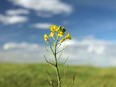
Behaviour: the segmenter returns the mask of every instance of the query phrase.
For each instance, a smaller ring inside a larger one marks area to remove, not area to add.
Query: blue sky
[[[114,0],[61,0],[1,0],[0,3],[0,46],[1,50],[0,52],[0,56],[4,58],[6,60],[0,59],[2,61],[14,61],[13,56],[14,58],[14,49],[16,53],[17,51],[16,55],[20,55],[20,52],[22,52],[22,50],[26,49],[23,53],[25,55],[29,56],[31,55],[25,53],[27,53],[27,47],[28,48],[32,49],[33,47],[37,48],[42,47],[43,43],[44,43],[43,38],[43,34],[49,32],[49,26],[53,24],[63,26],[68,30],[66,31],[70,32],[73,38],[72,42],[69,42],[73,45],[71,50],[75,50],[80,56],[80,57],[76,56],[69,61],[72,61],[76,64],[86,64],[95,65],[91,62],[95,61],[99,61],[94,64],[104,66],[110,66],[110,65],[114,66],[116,65],[113,61],[115,60],[116,46],[115,41],[116,43],[116,34],[115,36],[116,30],[116,1]],[[35,57],[37,54],[34,50],[30,52],[35,54],[31,57],[30,57],[30,61],[39,60],[37,61],[41,61],[36,58],[35,59],[31,59],[34,55]],[[25,60],[25,56],[24,55],[21,60],[17,58],[16,62],[17,61]],[[78,50],[82,50],[82,53],[74,48],[76,47],[81,49]],[[80,61],[75,62],[73,61],[78,59],[81,57]],[[103,59],[98,60],[96,59],[98,57]],[[4,56],[7,52],[8,56]],[[10,55],[12,57],[8,58],[6,58]],[[113,46],[114,50],[112,52],[112,48]],[[84,56],[81,55],[86,55],[86,59]],[[91,59],[95,59],[91,61],[90,62]],[[39,50],[37,51],[41,51],[43,50]],[[110,59],[110,63],[108,62]],[[94,55],[92,54],[95,53]],[[88,60],[87,62],[85,61]]]

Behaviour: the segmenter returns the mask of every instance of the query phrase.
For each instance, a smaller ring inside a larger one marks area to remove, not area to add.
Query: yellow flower
[[[62,37],[64,34],[65,33],[61,31],[58,33],[58,37]]]
[[[52,37],[54,37],[54,32],[51,32],[49,36]]]
[[[59,30],[59,26],[53,25],[51,27],[50,25],[50,30],[51,32],[55,32]]]
[[[48,39],[48,35],[46,34],[44,34],[44,39],[47,43]]]
[[[60,43],[64,42],[66,39],[64,38],[60,40]]]
[[[67,39],[71,40],[72,38],[70,34],[71,33],[68,33],[65,38],[66,39]]]

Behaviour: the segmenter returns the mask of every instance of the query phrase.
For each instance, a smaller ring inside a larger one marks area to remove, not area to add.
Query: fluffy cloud
[[[40,12],[37,14],[40,14],[42,12],[54,14],[60,14],[64,13],[68,14],[72,12],[72,6],[66,3],[62,2],[59,0],[9,0],[13,2],[13,4],[20,6],[25,8],[34,10],[35,11]]]
[[[39,29],[47,29],[53,24],[51,23],[37,23],[32,26]]]
[[[17,49],[22,49],[31,50],[35,50],[39,48],[40,48],[40,46],[36,44],[31,44],[23,42],[21,43],[7,42],[9,43],[4,44],[3,48],[4,50]]]
[[[69,56],[68,63],[71,64],[76,64],[83,65],[88,64],[86,65],[103,66],[116,66],[116,61],[115,63],[116,57],[116,43],[114,42],[110,42],[102,40],[98,40],[94,38],[84,38],[86,39],[79,40],[75,40],[67,41],[63,43],[61,48],[69,44],[70,46],[67,48],[65,50],[63,54],[61,59],[63,59]],[[6,60],[5,58],[9,58],[8,60],[13,61],[12,57],[14,59],[21,57],[22,61],[23,62],[27,62],[31,61],[34,62],[44,61],[43,56],[45,54],[47,54],[48,56],[46,57],[49,57],[50,56],[46,53],[43,46],[37,44],[21,43],[5,43],[3,47],[4,51],[1,51],[0,54],[1,57],[0,58],[2,58]],[[19,58],[17,61],[18,63],[18,61],[22,62],[21,61]],[[28,60],[24,60],[28,57],[29,57]]]
[[[6,15],[0,14],[0,22],[4,24],[8,24],[11,25],[12,24],[23,23],[29,20],[28,19],[26,16],[21,16],[21,14],[29,14],[29,11],[24,9],[11,9],[6,11]]]
[[[10,9],[12,10],[7,10],[6,13],[8,15],[16,15],[25,14],[29,14],[29,11],[28,10],[20,9]]]
[[[0,15],[0,22],[4,24],[13,24],[22,23],[28,21],[28,18],[24,16],[12,15]]]
[[[91,39],[93,38],[90,39],[86,38],[88,39],[84,39],[79,41],[70,41],[72,42],[69,42],[73,44],[68,48],[67,49],[65,52],[65,53],[64,57],[65,56],[69,55],[70,56],[69,61],[70,59],[69,64],[72,60],[72,63],[77,64],[85,64],[99,66],[116,66],[116,64],[112,62],[114,62],[115,59],[116,61],[115,55],[116,57],[116,43],[114,42],[110,42],[101,40],[93,39],[95,38]]]
[[[30,63],[28,62],[32,63],[33,62],[37,62],[42,61],[40,62],[44,61],[43,54],[44,52],[43,47],[39,46],[41,45],[36,44],[23,42],[21,43],[11,42],[7,42],[9,43],[5,43],[3,46],[3,50],[1,51],[0,52],[0,61],[5,62],[15,62],[22,63],[26,62]]]

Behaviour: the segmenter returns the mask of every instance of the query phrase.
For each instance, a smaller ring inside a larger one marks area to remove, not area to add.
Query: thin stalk
[[[58,64],[57,55],[57,51],[56,53],[57,49],[58,38],[57,37],[54,47],[55,51],[54,49],[55,53],[54,51],[55,63],[56,71],[57,77],[58,87],[61,87],[61,77]]]

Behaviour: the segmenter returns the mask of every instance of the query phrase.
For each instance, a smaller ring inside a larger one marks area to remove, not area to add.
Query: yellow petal
[[[71,40],[72,38],[70,34],[71,33],[68,33],[65,38],[66,39],[67,39]]]
[[[49,36],[52,37],[54,37],[54,32],[51,32]]]
[[[58,37],[62,37],[64,34],[65,33],[60,31],[58,34]]]
[[[59,30],[59,27],[55,25],[51,25],[53,26],[50,26],[50,30],[51,32],[55,32]]]
[[[48,35],[46,34],[44,34],[44,40],[47,41],[48,41]]]

